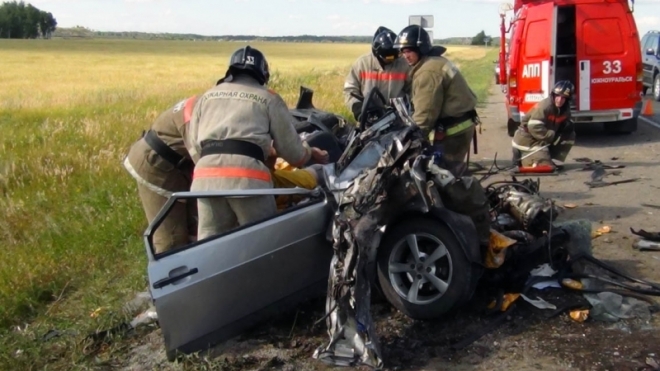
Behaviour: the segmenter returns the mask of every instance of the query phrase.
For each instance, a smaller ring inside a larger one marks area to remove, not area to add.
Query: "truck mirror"
[[[655,55],[655,53],[653,49],[652,48],[648,48],[647,50],[646,48],[646,55],[651,55],[651,56]]]

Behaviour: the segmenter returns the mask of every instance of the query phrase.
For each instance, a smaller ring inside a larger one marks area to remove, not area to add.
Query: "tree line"
[[[0,38],[20,39],[37,38],[41,37],[46,38],[50,38],[53,32],[56,30],[57,22],[53,15],[49,12],[43,11],[30,4],[26,4],[22,1],[14,1],[10,2],[6,2],[0,5]]]
[[[69,28],[59,28],[52,36],[58,38],[87,38],[151,40],[177,40],[200,41],[222,41],[245,42],[265,41],[274,42],[302,42],[306,43],[310,42],[323,43],[371,43],[373,36],[324,36],[308,35],[286,36],[266,36],[244,35],[229,35],[207,36],[195,34],[156,33],[125,31],[121,32],[111,31],[97,31],[80,26]],[[470,45],[475,38],[471,37],[451,37],[442,39],[435,39],[433,44],[440,45]],[[495,37],[489,44],[491,46],[499,45],[499,37]],[[484,45],[483,39],[479,39],[478,43],[472,45]]]

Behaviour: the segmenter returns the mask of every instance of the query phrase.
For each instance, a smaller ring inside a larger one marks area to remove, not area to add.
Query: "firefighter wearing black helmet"
[[[516,165],[527,167],[534,167],[543,165],[555,167],[553,159],[564,162],[575,141],[574,125],[571,120],[570,102],[573,96],[575,88],[572,82],[565,79],[556,83],[550,95],[536,104],[523,119],[513,138],[512,143],[514,154],[514,162],[520,162]]]
[[[361,112],[364,99],[372,88],[377,87],[386,99],[396,98],[409,93],[409,85],[407,81],[407,74],[410,68],[406,61],[399,56],[399,50],[393,47],[397,35],[388,28],[381,26],[376,31],[373,38],[371,52],[360,56],[353,64],[345,80],[343,92],[346,107],[351,110],[356,120],[358,120]]]
[[[433,53],[432,42],[427,31],[417,25],[411,25],[404,28],[397,37],[395,47],[400,49],[407,62],[412,66],[411,74],[411,98],[413,109],[413,119],[429,138],[437,152],[441,152],[445,167],[455,175],[461,175],[466,168],[465,162],[475,130],[475,125],[478,121],[476,110],[477,98],[458,68],[448,59]]]
[[[308,162],[311,158],[320,163],[327,163],[327,152],[303,144],[293,125],[294,120],[281,96],[266,87],[270,76],[268,64],[265,57],[259,50],[246,46],[235,51],[232,56],[225,77],[218,81],[217,85],[203,94],[194,108],[186,141],[196,163],[191,187],[192,191],[263,189],[273,188],[271,173],[266,161],[272,145],[279,156],[297,168]],[[274,215],[276,211],[276,202],[273,195],[243,198],[199,198],[198,203],[198,239],[202,239],[254,221]]]

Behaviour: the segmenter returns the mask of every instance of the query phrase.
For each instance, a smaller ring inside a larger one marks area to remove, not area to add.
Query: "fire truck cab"
[[[508,114],[508,135],[513,136],[522,119],[536,103],[547,97],[556,81],[569,80],[576,86],[576,92],[571,102],[572,116],[575,124],[591,122],[603,123],[606,131],[616,133],[631,133],[637,129],[637,121],[642,105],[641,97],[643,76],[641,51],[638,30],[627,0],[515,0],[515,5],[504,4],[500,8],[502,40],[507,40],[506,33],[510,33],[508,52],[505,41],[501,43],[499,83],[506,94],[506,103]],[[505,26],[505,14],[509,9],[515,12],[507,30]]]

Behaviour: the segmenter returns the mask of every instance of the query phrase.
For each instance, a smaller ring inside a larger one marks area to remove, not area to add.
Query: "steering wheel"
[[[369,112],[377,111],[379,119],[385,111],[385,107],[388,102],[385,98],[380,90],[376,86],[370,90],[367,98],[362,106],[360,117],[360,131],[364,131],[366,128],[368,116]],[[381,101],[379,102],[375,101],[377,97]]]

